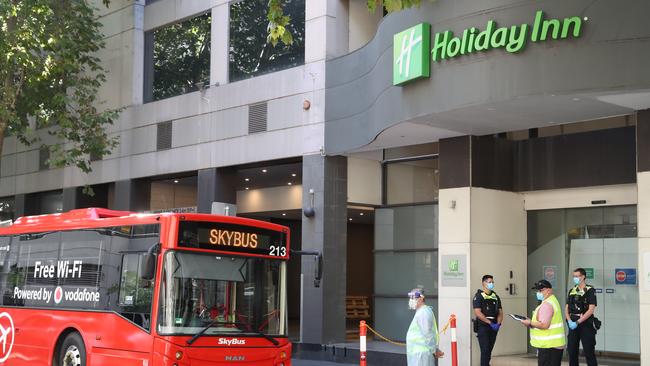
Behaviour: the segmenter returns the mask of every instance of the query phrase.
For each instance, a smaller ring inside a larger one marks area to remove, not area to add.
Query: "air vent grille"
[[[50,159],[50,150],[48,146],[42,146],[39,151],[39,170],[47,170],[50,168],[48,160]]]
[[[248,124],[249,122],[248,129],[249,134],[259,133],[267,131],[267,121],[268,113],[267,102],[257,104],[249,105]]]
[[[172,146],[172,121],[158,123],[157,128],[157,149],[158,151],[170,149]]]

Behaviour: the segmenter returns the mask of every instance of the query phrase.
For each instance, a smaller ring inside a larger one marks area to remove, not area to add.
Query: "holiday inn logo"
[[[461,56],[493,49],[503,48],[507,53],[517,53],[524,49],[528,41],[533,43],[551,40],[561,40],[580,37],[584,22],[589,19],[576,16],[563,19],[546,19],[543,11],[537,11],[531,25],[525,23],[508,27],[498,27],[494,20],[489,20],[483,30],[473,27],[464,30],[460,36],[454,36],[454,32],[447,30],[435,34],[433,45],[430,49],[430,24],[422,23],[394,35],[393,58],[393,85],[400,85],[410,81],[430,75],[430,61],[439,62]]]
[[[428,77],[430,72],[430,61],[429,57],[430,43],[430,25],[426,23],[422,23],[394,35],[393,62],[393,84],[397,85],[423,77]]]

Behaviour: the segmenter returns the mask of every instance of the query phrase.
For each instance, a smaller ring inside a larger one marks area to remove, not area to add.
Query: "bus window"
[[[169,251],[165,255],[164,260],[159,312],[158,333],[165,335],[193,335],[212,322],[216,324],[206,331],[205,335],[228,334],[263,333],[276,336],[283,336],[280,332],[280,267],[284,262],[264,259],[232,257],[220,255]]]
[[[120,314],[140,326],[148,330],[150,327],[150,315],[153,293],[153,281],[141,279],[141,258],[145,253],[129,253],[123,255],[121,269],[122,269],[119,296]]]

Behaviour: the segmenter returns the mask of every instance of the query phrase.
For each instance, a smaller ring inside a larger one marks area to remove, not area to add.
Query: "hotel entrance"
[[[587,274],[587,284],[596,288],[597,304],[595,316],[602,321],[602,326],[597,333],[596,351],[599,356],[638,360],[640,351],[639,340],[639,291],[637,275],[638,257],[637,218],[637,209],[635,205],[623,206],[599,207],[532,211],[528,212],[528,289],[536,281],[543,278],[552,283],[554,291],[564,308],[567,293],[573,285],[572,280],[573,269],[584,268]],[[528,314],[538,305],[532,291],[528,291]]]

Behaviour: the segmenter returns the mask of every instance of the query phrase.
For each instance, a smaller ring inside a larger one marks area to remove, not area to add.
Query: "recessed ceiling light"
[[[349,218],[349,221],[352,221],[352,218]]]
[[[286,216],[286,213],[282,213],[282,216]]]
[[[291,175],[292,177],[296,177],[298,175],[296,173],[292,173]]]
[[[247,182],[248,182],[251,180],[248,178],[243,179]]]
[[[262,171],[263,173],[267,173],[267,169],[262,169]]]
[[[249,190],[249,187],[245,187],[245,190]]]
[[[293,184],[290,182],[286,183],[290,186]]]
[[[175,179],[174,182],[175,183],[179,183],[179,180]]]
[[[358,214],[361,216],[364,216],[364,213],[362,212]]]

